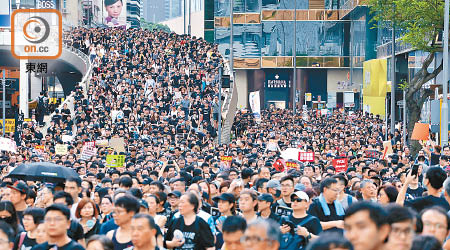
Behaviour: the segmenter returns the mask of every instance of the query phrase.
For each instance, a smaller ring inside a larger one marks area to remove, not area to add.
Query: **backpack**
[[[305,238],[306,237],[300,236],[297,234],[285,233],[287,234],[282,234],[280,245],[280,250],[294,250],[303,249],[306,245],[307,242]],[[297,225],[298,226],[303,226],[314,218],[314,216],[309,216],[304,220]]]

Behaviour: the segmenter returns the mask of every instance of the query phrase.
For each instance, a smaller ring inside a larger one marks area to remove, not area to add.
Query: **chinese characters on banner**
[[[286,162],[286,167],[289,169],[293,169],[291,168],[298,169],[298,164],[294,162]]]
[[[299,161],[304,162],[313,162],[314,160],[314,152],[299,152],[298,159]]]
[[[124,165],[125,159],[125,155],[107,155],[106,159],[106,163],[107,167],[123,167]]]
[[[231,167],[232,157],[233,156],[221,156],[220,159],[220,169],[229,169]]]
[[[348,165],[348,159],[346,158],[341,158],[339,159],[333,159],[332,163],[334,168],[335,168],[336,173],[345,172],[347,171]]]

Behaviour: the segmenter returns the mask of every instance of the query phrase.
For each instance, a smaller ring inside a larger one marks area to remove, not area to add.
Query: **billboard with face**
[[[103,11],[103,25],[105,25],[109,27],[121,27],[125,28],[126,26],[126,0],[103,0],[103,7],[102,5]]]

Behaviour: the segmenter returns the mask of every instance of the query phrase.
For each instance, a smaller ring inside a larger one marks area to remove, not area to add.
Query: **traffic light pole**
[[[219,107],[218,122],[218,144],[220,147],[221,143],[221,124],[222,116],[222,95],[221,97],[222,85],[223,68],[222,63],[219,67],[219,91],[218,99],[219,99],[218,103]]]
[[[3,120],[2,132],[3,138],[5,135],[5,108],[6,110],[5,105],[6,101],[5,94],[5,88],[6,82],[5,77],[6,73],[6,69],[4,69],[3,72],[2,90],[2,110],[3,116],[2,114]]]
[[[444,45],[443,52],[443,95],[441,123],[441,145],[443,146],[448,144],[448,101],[447,97],[448,93],[448,83],[449,79],[448,70],[449,70],[448,65],[448,45],[449,34],[448,36],[449,30],[449,0],[445,0],[444,15],[444,21],[443,44]]]

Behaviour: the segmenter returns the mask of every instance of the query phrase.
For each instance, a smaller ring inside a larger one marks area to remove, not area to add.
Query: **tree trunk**
[[[409,143],[411,155],[415,157],[421,148],[421,146],[417,140],[411,140],[411,138],[415,123],[416,123],[420,120],[421,110],[422,105],[420,107],[414,99],[407,99],[406,103],[408,115],[407,128],[408,141]]]
[[[411,140],[411,138],[415,123],[417,123],[420,119],[421,111],[424,103],[427,99],[434,92],[428,89],[422,89],[423,85],[429,81],[433,79],[442,71],[443,64],[442,60],[439,67],[438,67],[431,73],[428,72],[427,68],[435,58],[434,53],[430,53],[427,57],[423,62],[422,67],[414,76],[408,86],[406,94],[406,104],[408,116],[407,130],[408,136],[408,140],[409,144],[407,143],[410,147],[411,154],[414,158],[422,147],[417,140]]]

